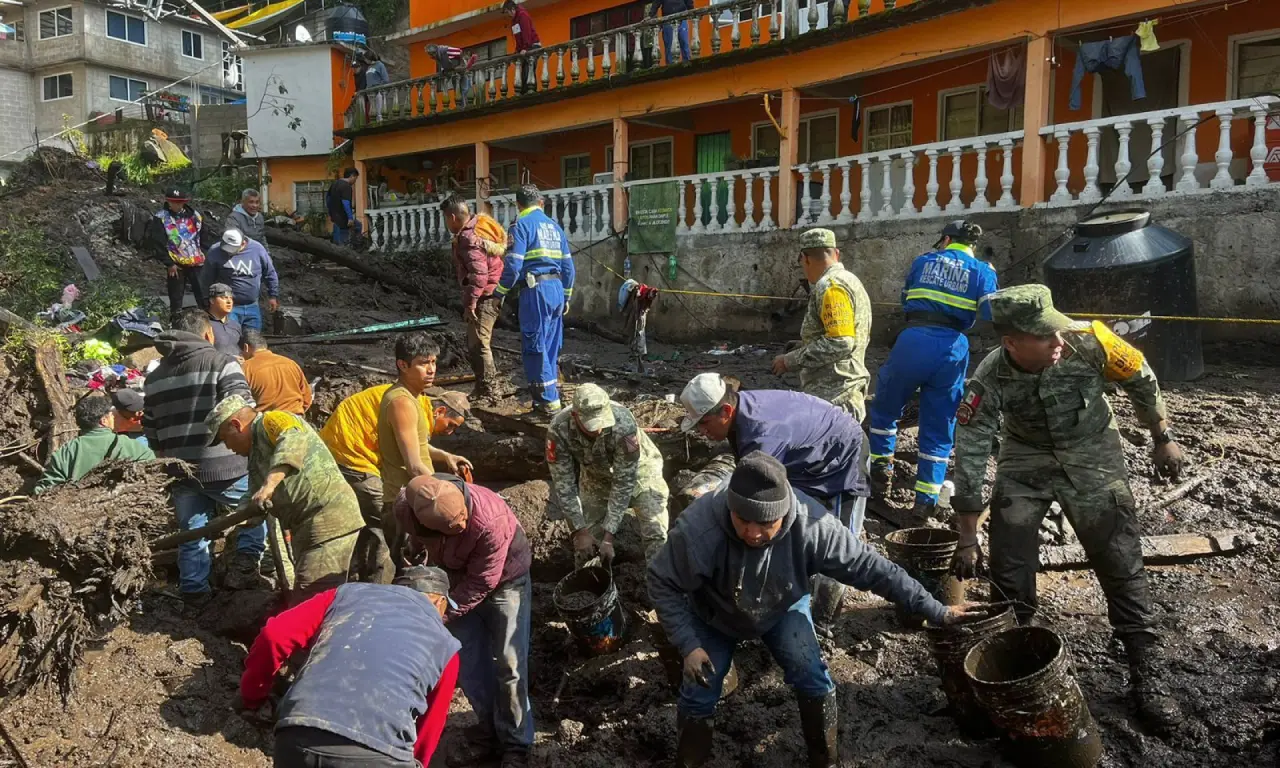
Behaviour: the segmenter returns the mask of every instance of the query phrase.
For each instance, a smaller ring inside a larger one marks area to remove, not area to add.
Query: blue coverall
[[[562,229],[540,207],[534,206],[520,212],[510,231],[512,244],[505,258],[504,268],[495,293],[503,297],[522,281],[519,303],[519,319],[522,335],[522,355],[525,373],[536,405],[540,404],[553,410],[560,407],[558,392],[558,360],[563,338],[563,317],[573,290],[575,271],[567,237]]]
[[[892,459],[896,445],[897,423],[908,400],[920,390],[917,480],[915,488],[917,502],[935,504],[943,483],[953,445],[957,410],[962,396],[969,358],[969,342],[964,332],[976,322],[981,297],[998,289],[995,268],[974,257],[971,246],[953,243],[943,250],[920,255],[913,263],[901,297],[909,326],[899,335],[886,362],[880,367],[870,411],[870,450],[872,463]]]

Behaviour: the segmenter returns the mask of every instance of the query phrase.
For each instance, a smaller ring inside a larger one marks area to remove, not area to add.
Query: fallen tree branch
[[[40,335],[26,340],[34,353],[35,367],[49,404],[53,419],[49,435],[49,456],[58,448],[74,439],[79,432],[73,416],[75,401],[66,384],[66,375],[60,350],[52,335]]]
[[[383,270],[369,263],[374,257],[356,252],[323,239],[301,232],[275,227],[266,227],[265,234],[268,243],[299,251],[348,268],[360,274],[373,279],[386,286],[407,292],[425,299],[435,306],[441,306],[437,300],[420,285]]]
[[[1164,508],[1183,499],[1204,482],[1209,477],[1207,472],[1191,479],[1173,488],[1169,493],[1146,508],[1143,512],[1153,512]]]
[[[211,535],[257,517],[261,517],[264,513],[256,508],[252,507],[218,518],[204,527],[170,534],[148,542],[148,547],[155,553],[172,548],[187,542],[211,537]]]

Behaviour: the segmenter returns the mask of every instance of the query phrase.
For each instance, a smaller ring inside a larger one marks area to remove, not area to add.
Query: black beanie
[[[729,509],[740,518],[748,522],[765,523],[776,521],[784,517],[790,509],[792,494],[783,465],[775,458],[761,451],[753,451],[739,461],[729,481],[728,496]]]

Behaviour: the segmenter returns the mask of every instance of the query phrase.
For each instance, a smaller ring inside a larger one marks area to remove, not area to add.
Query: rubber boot
[[[893,459],[876,459],[871,463],[869,477],[873,498],[882,499],[887,497],[892,486],[894,474]]]
[[[1155,642],[1148,639],[1129,641],[1125,643],[1130,673],[1129,696],[1131,704],[1139,720],[1159,736],[1170,736],[1183,721],[1183,713],[1178,702],[1161,683],[1161,675],[1157,664]]]
[[[802,732],[808,754],[808,765],[812,768],[836,768],[838,764],[838,713],[836,692],[833,691],[825,696],[817,698],[808,698],[797,696]]]
[[[677,768],[699,768],[708,760],[713,742],[714,728],[714,718],[695,718],[678,712],[677,723],[678,728],[676,762]]]
[[[846,586],[841,583],[822,575],[816,575],[811,583],[812,603],[811,608],[815,630],[821,637],[832,638],[834,634],[834,626],[843,608],[843,602]]]

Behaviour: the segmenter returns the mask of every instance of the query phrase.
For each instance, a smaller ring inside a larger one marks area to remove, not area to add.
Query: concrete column
[[[485,142],[477,142],[475,146],[476,168],[476,213],[484,213],[492,216],[492,208],[488,201],[490,191],[488,181],[490,173],[490,146]]]
[[[1024,208],[1045,201],[1046,189],[1045,169],[1046,157],[1045,142],[1039,131],[1048,124],[1050,103],[1052,98],[1050,60],[1053,55],[1052,37],[1047,35],[1027,41],[1026,78],[1024,105],[1024,140],[1022,149],[1020,203]]]
[[[623,185],[625,177],[629,170],[629,142],[628,123],[622,118],[613,118],[613,152],[614,158],[612,170],[613,176],[613,214],[612,223],[615,231],[622,231],[627,226],[628,216],[628,203],[625,189]]]
[[[782,129],[780,140],[780,167],[778,176],[777,215],[779,229],[789,229],[796,224],[796,211],[795,182],[792,170],[797,163],[800,116],[800,108],[799,95],[794,88],[786,88],[781,91],[781,107],[779,123]]]
[[[368,176],[365,162],[361,160],[354,160],[354,168],[359,172],[353,191],[356,216],[357,221],[361,221],[365,232],[369,233],[369,223],[365,218],[368,199]]]

